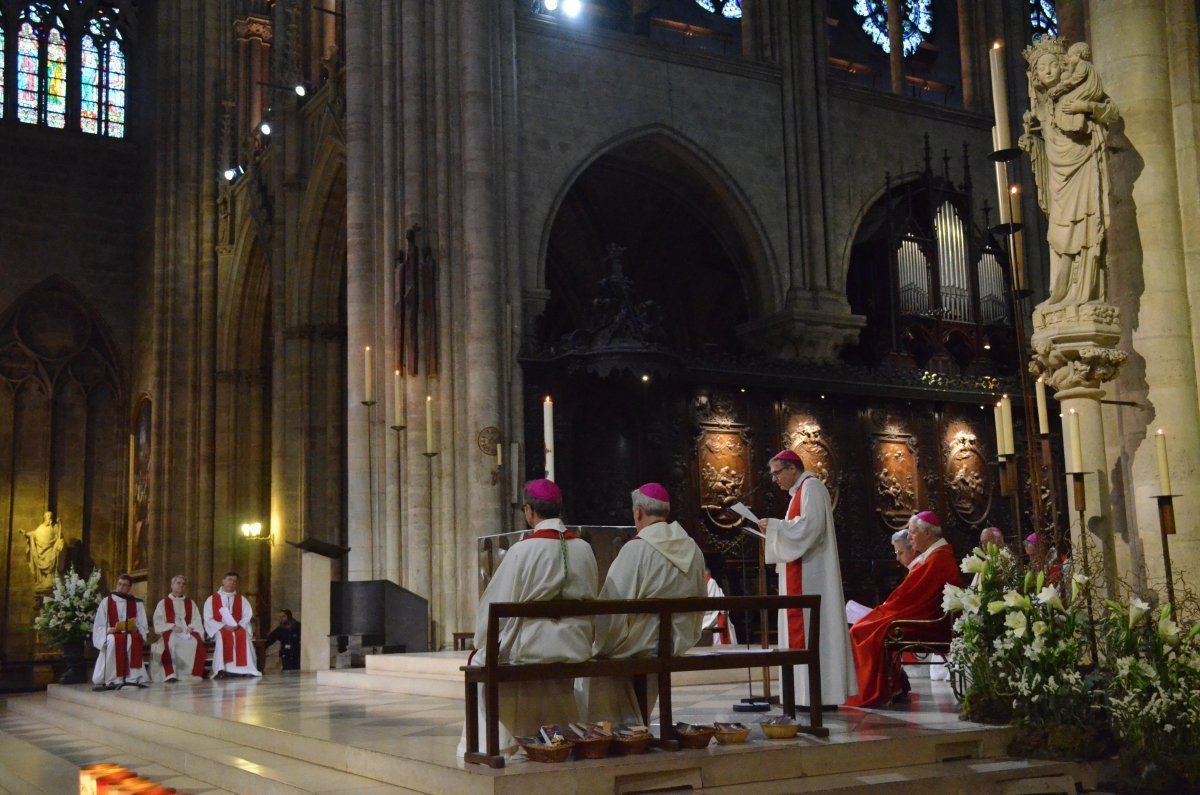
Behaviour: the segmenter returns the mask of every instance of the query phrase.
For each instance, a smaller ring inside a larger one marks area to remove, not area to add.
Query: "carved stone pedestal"
[[[791,308],[742,324],[736,331],[749,351],[786,359],[801,359],[832,362],[843,347],[856,341],[866,322],[865,316],[851,314],[847,308],[843,311],[818,309],[803,309]]]
[[[1043,376],[1061,405],[1063,438],[1069,466],[1071,443],[1070,411],[1074,410],[1079,416],[1079,430],[1085,474],[1086,509],[1084,520],[1095,541],[1091,548],[1102,550],[1104,575],[1110,589],[1116,584],[1116,553],[1111,510],[1105,440],[1101,411],[1102,384],[1115,378],[1127,357],[1126,352],[1114,349],[1120,337],[1120,313],[1116,307],[1100,302],[1079,305],[1039,306],[1034,309],[1032,344],[1034,355],[1029,369],[1035,374]],[[1078,551],[1081,528],[1072,489],[1067,488],[1073,544]]]

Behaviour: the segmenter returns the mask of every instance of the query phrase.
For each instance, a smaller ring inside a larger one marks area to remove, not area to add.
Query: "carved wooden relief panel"
[[[703,520],[705,546],[724,553],[737,549],[744,540],[738,528],[743,520],[730,509],[733,504],[744,499],[752,487],[749,436],[747,425],[740,420],[737,403],[729,392],[715,391],[696,395],[693,404],[693,415],[699,429],[695,442],[695,470],[699,504]]]
[[[887,415],[872,433],[873,451],[874,495],[877,513],[886,526],[895,530],[903,529],[911,516],[920,509],[922,502],[922,480],[918,471],[917,440],[906,421]]]
[[[832,444],[821,424],[811,414],[797,414],[789,417],[787,429],[784,438],[784,445],[798,454],[804,463],[805,468],[823,481],[830,493],[832,504],[835,510],[838,504],[841,471]]]
[[[957,422],[946,425],[943,443],[944,457],[944,486],[946,501],[960,520],[973,527],[981,525],[986,519],[991,509],[992,487],[988,466],[975,431],[964,423]]]

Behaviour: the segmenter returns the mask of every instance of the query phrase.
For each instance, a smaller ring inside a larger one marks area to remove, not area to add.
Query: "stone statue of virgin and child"
[[[1119,119],[1119,113],[1105,93],[1091,60],[1090,46],[1082,42],[1069,46],[1054,37],[1041,37],[1025,50],[1031,109],[1025,113],[1019,147],[1030,154],[1040,207],[1048,218],[1048,241],[1051,255],[1049,297],[1041,306],[1044,310],[1106,301],[1104,249],[1109,223],[1109,170],[1106,155],[1107,128]]]

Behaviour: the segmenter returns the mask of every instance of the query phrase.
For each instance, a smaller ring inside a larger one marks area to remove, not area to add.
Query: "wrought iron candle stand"
[[[1176,529],[1173,500],[1176,495],[1166,494],[1168,495],[1156,495],[1158,510],[1167,593],[1172,615],[1177,615],[1177,610],[1173,582],[1168,536],[1176,534]]]
[[[1087,579],[1085,590],[1085,601],[1089,630],[1089,640],[1093,663],[1099,663],[1098,647],[1095,624],[1092,593],[1094,585],[1092,579],[1090,564],[1090,550],[1088,540],[1089,531],[1087,527],[1085,514],[1087,506],[1084,478],[1085,472],[1071,472],[1074,502],[1079,517],[1080,533],[1080,542],[1084,575]]]

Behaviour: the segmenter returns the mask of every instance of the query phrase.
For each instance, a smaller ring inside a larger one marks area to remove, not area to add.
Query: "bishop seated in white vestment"
[[[534,531],[508,550],[480,599],[476,614],[475,651],[468,664],[480,665],[484,662],[523,663],[582,662],[591,659],[593,630],[591,617],[552,619],[506,619],[500,622],[498,648],[486,647],[489,606],[493,603],[594,600],[597,592],[598,572],[591,546],[566,528],[561,520],[562,493],[554,482],[541,478],[525,485],[523,506],[526,522]],[[536,735],[540,726],[551,722],[563,726],[580,719],[570,679],[535,682],[503,683],[499,689],[500,751],[508,755],[517,750],[515,737]],[[485,704],[480,694],[479,748],[485,748]],[[466,752],[465,728],[457,750],[460,757]]]
[[[632,510],[637,536],[623,545],[608,572],[600,598],[615,600],[666,598],[702,598],[706,596],[705,563],[699,547],[677,522],[667,523],[670,507],[669,494],[661,484],[649,483],[632,492]],[[596,633],[593,651],[596,658],[621,659],[655,656],[658,650],[659,624],[657,616],[619,614],[596,617]],[[641,724],[644,719],[639,709],[632,681],[624,677],[595,677],[579,680],[576,690],[586,720]],[[701,636],[704,612],[675,614],[672,628],[673,653],[681,656],[694,646]],[[657,680],[647,676],[647,708],[652,712],[657,696]]]
[[[212,663],[213,678],[223,678],[227,676],[243,676],[260,677],[253,645],[251,622],[253,612],[248,600],[237,592],[239,577],[237,571],[228,571],[223,578],[221,589],[206,600],[203,612],[204,629],[216,641]]]
[[[168,682],[195,677],[204,678],[207,652],[204,643],[204,630],[199,606],[186,595],[187,580],[181,573],[171,579],[171,592],[157,603],[153,616],[153,627],[159,637],[152,646],[151,661],[151,673],[154,682]]]
[[[114,689],[127,685],[143,686],[149,678],[144,665],[143,654],[148,628],[144,604],[131,595],[132,579],[128,574],[121,574],[118,578],[115,591],[99,603],[94,620],[92,636],[94,645],[99,651],[93,674],[93,683],[96,689]]]

